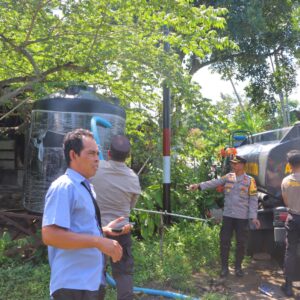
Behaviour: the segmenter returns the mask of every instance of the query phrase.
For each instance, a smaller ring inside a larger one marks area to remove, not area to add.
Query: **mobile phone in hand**
[[[111,231],[114,232],[118,233],[122,232],[123,228],[111,228]]]

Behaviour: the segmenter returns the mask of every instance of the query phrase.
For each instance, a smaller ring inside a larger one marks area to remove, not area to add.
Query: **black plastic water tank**
[[[93,113],[110,114],[119,116],[125,119],[126,115],[124,109],[115,104],[119,101],[115,98],[108,98],[101,95],[96,94],[94,89],[89,87],[81,86],[71,86],[64,91],[49,95],[41,100],[35,102],[33,106],[33,110],[41,110],[62,112],[87,113]]]
[[[115,98],[107,98],[97,94],[94,89],[86,86],[71,86],[65,90],[48,96],[34,103],[31,118],[31,123],[28,141],[26,149],[24,184],[24,195],[23,202],[24,206],[27,210],[39,213],[43,212],[45,194],[51,182],[65,172],[66,167],[62,145],[64,135],[68,132],[77,128],[91,129],[91,120],[93,116],[98,116],[108,121],[112,124],[112,128],[97,127],[101,143],[101,148],[104,158],[106,158],[110,143],[111,136],[124,133],[126,115],[124,109],[119,106]]]

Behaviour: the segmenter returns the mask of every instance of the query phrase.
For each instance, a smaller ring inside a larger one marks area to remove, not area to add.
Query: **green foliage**
[[[1,239],[0,240],[0,265],[1,265],[11,260],[5,255],[5,251],[12,245],[12,241],[10,235],[6,232],[4,232]]]
[[[284,0],[280,1],[275,0],[265,1],[255,0],[251,1],[243,0],[225,0],[218,0],[213,3],[213,7],[226,7],[228,10],[226,35],[236,42],[239,48],[238,50],[221,51],[213,51],[213,55],[209,58],[214,64],[214,66],[225,79],[235,79],[241,81],[249,80],[249,84],[245,90],[253,105],[265,113],[275,115],[273,114],[280,114],[284,125],[288,123],[285,117],[288,104],[288,97],[296,85],[296,62],[295,57],[298,57],[299,50],[299,26],[296,24],[299,17],[299,1]]]
[[[163,254],[165,250],[171,252],[166,252],[162,255],[160,251],[160,244],[158,240],[153,238],[140,242],[135,242],[136,246],[134,247],[135,267],[136,273],[135,271],[134,280],[136,285],[140,286],[144,283],[157,282],[162,288],[166,283],[173,288],[178,289],[184,288],[183,284],[186,284],[187,280],[183,278],[191,277],[191,267],[187,258],[187,257],[181,249],[175,252],[164,244]]]
[[[207,211],[211,208],[216,206],[217,195],[214,191],[194,192],[188,191],[187,188],[190,184],[211,179],[208,175],[210,172],[210,168],[212,161],[205,158],[200,159],[195,159],[195,164],[193,167],[189,166],[185,160],[179,161],[180,160],[175,161],[172,169],[174,173],[173,179],[174,187],[172,191],[172,210],[177,213],[188,216],[204,218],[207,218]]]
[[[219,202],[220,195],[212,191],[197,193],[192,193],[187,191],[187,187],[192,183],[208,180],[212,178],[211,169],[211,165],[217,163],[219,159],[218,148],[223,145],[228,141],[228,126],[229,122],[220,107],[213,106],[208,100],[199,100],[199,104],[191,103],[186,103],[181,106],[176,102],[177,107],[173,115],[174,129],[172,139],[171,160],[171,204],[172,212],[189,216],[206,218],[208,209],[216,206],[216,202]],[[153,210],[162,210],[162,186],[161,182],[162,174],[162,169],[161,160],[159,155],[153,156],[150,151],[161,151],[161,135],[155,124],[153,132],[149,127],[150,121],[142,123],[139,131],[132,134],[145,137],[144,141],[138,138],[134,140],[133,146],[135,150],[134,158],[140,155],[144,161],[149,154],[151,157],[140,176],[140,178],[143,188],[143,193],[138,203],[138,208]],[[137,216],[140,220],[141,232],[143,237],[147,237],[159,231],[161,220],[157,215],[139,212]]]
[[[26,263],[24,264],[13,264],[7,267],[1,267],[0,272],[0,291],[1,295],[5,295],[5,300],[19,300],[23,299],[42,300],[49,300],[49,287],[48,289],[50,275],[49,266],[46,264],[40,264],[36,265],[31,263]]]
[[[237,99],[232,97],[228,95],[223,95],[222,100],[218,102],[219,112],[227,117],[227,127],[230,131],[235,130],[244,130],[252,132],[250,133],[255,133],[263,131],[267,129],[273,128],[277,128],[278,125],[275,118],[271,115],[265,113],[254,105],[249,103],[249,99],[242,98],[242,106],[238,103]],[[228,134],[226,143],[228,143]]]
[[[24,238],[13,241],[8,232],[4,232],[0,240],[0,262],[1,266],[0,271],[0,295],[5,295],[5,300],[31,299],[36,300],[49,300],[49,290],[48,288],[50,273],[48,264],[46,263],[45,252],[40,249],[34,250],[34,256],[27,258],[21,248],[32,243],[32,238]]]
[[[258,132],[276,124],[274,112],[280,110],[273,94],[282,91],[288,96],[294,84],[294,64],[292,58],[297,49],[297,37],[299,10],[292,11],[299,1],[212,1],[217,10],[208,5],[194,6],[195,1],[182,0],[178,1],[108,1],[85,0],[47,1],[25,0],[21,4],[16,1],[7,1],[0,5],[0,55],[2,63],[0,67],[0,104],[15,96],[38,98],[70,83],[87,82],[92,83],[107,95],[117,96],[126,109],[127,119],[126,133],[132,141],[131,167],[137,172],[141,170],[140,179],[143,191],[138,203],[138,208],[158,211],[162,209],[162,165],[161,161],[162,143],[162,119],[161,86],[163,81],[172,89],[171,114],[172,141],[171,158],[171,202],[172,212],[188,216],[207,218],[207,210],[215,206],[220,196],[215,191],[189,192],[185,189],[189,184],[212,179],[211,166],[219,162],[218,150],[227,143],[230,129],[242,129]],[[136,265],[135,282],[142,287],[151,282],[194,294],[191,274],[204,267],[215,268],[218,255],[218,226],[212,226],[208,223],[189,222],[174,218],[172,227],[163,229],[161,215],[136,212],[133,217],[137,224],[136,229],[142,240],[135,240],[134,247]],[[33,263],[25,263],[21,253],[12,258],[5,254],[8,249],[23,246],[31,242],[24,240],[15,242],[5,233],[0,241],[0,295],[7,295],[8,299],[36,299],[46,299],[48,291],[49,269],[44,263],[43,252],[36,252],[40,257]],[[199,67],[213,61],[220,61],[218,67],[226,78],[251,79],[247,92],[255,106],[245,102],[245,113],[239,107],[233,109],[231,99],[214,105],[207,99],[203,99],[198,86],[191,82],[191,76]],[[9,291],[2,278],[7,278],[16,284],[16,288]],[[270,71],[268,57],[272,57],[276,66],[274,72]],[[222,299],[213,293],[202,299]],[[170,46],[170,52],[163,51],[167,42]],[[163,245],[159,240],[158,233],[163,234]],[[169,28],[169,34],[165,36],[163,28]],[[26,288],[24,277],[31,282]],[[293,29],[290,17],[291,13],[294,17]],[[110,298],[116,295],[113,291],[109,291]],[[239,47],[235,46],[229,39],[235,40]],[[227,30],[225,17],[229,25]]]
[[[217,266],[216,262],[218,259],[218,226],[211,227],[206,224],[198,222],[182,222],[179,224],[175,224],[171,227],[164,229],[162,239],[156,235],[142,241],[134,238],[133,247],[133,253],[135,261],[135,269],[134,278],[135,286],[165,290],[171,290],[180,293],[199,296],[199,292],[195,287],[195,283],[192,278],[192,273],[204,268],[209,268],[211,273]],[[4,234],[0,240],[1,249],[0,256],[1,260],[0,279],[0,295],[5,295],[5,299],[10,300],[30,299],[37,300],[49,300],[49,282],[50,272],[48,264],[45,260],[33,263],[32,260],[16,259],[16,257],[3,259],[5,254],[2,250],[11,248],[14,243],[10,238],[8,234]],[[203,299],[226,299],[219,295],[210,293],[203,296]],[[106,299],[114,299],[116,296],[115,290],[108,288],[107,290]]]
[[[197,272],[202,267],[208,267],[215,268],[217,259],[219,255],[218,244],[218,227],[211,227],[205,224],[194,222],[182,222],[179,224],[175,224],[169,228],[165,228],[162,241],[155,236],[142,241],[134,241],[135,274],[134,276],[137,287],[146,282],[147,283],[155,282],[162,286],[169,286],[174,289],[186,291],[193,291],[193,284],[191,280],[191,276],[193,272]]]
[[[139,201],[138,208],[155,211],[161,210],[162,206],[162,191],[160,185],[151,185],[144,189],[141,196]],[[140,230],[140,232],[143,238],[147,239],[156,233],[160,225],[161,221],[161,217],[157,214],[152,215],[147,212],[140,211],[137,216]]]
[[[210,226],[206,223],[198,221],[192,222],[188,221],[184,221],[169,228],[165,238],[165,242],[168,246],[167,247],[168,250],[164,253],[169,253],[168,251],[182,250],[184,254],[190,256],[188,261],[193,262],[191,266],[193,271],[197,271],[204,266],[209,266],[216,267],[216,260],[219,256],[219,226]]]
[[[178,1],[102,0],[104,1],[91,0],[73,1],[75,0],[38,2],[34,0],[24,0],[21,5],[16,1],[4,1],[0,6],[0,50],[2,63],[0,69],[0,85],[1,91],[0,104],[24,92],[32,94],[37,98],[70,83],[88,82],[100,88],[105,94],[117,96],[124,105],[131,103],[155,104],[159,98],[157,91],[161,86],[162,80],[166,80],[167,86],[181,91],[183,95],[190,87],[190,77],[182,65],[182,57],[177,53],[194,54],[200,57],[208,56],[213,48],[224,49],[235,46],[228,38],[219,39],[218,31],[224,30],[226,10],[222,8],[216,9],[202,5],[197,8],[188,0]],[[170,51],[166,53],[164,46],[167,42],[170,46]],[[170,28],[170,33],[165,35],[163,28]],[[10,89],[4,89],[8,84]]]
[[[264,113],[258,111],[250,105],[246,105],[245,107],[245,111],[242,112],[239,108],[236,109],[231,123],[229,124],[228,128],[231,130],[245,130],[251,132],[252,134],[257,133],[263,131],[267,129],[272,129],[277,128],[278,124],[276,124],[276,120],[269,118],[266,117]]]
[[[16,240],[12,240],[10,234],[6,231],[4,231],[0,240],[0,263],[7,264],[13,263],[13,262],[22,260],[34,256],[34,262],[43,262],[44,257],[45,247],[36,242],[33,237],[28,237],[20,238]]]

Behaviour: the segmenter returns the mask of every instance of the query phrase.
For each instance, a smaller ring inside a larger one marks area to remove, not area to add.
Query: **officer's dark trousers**
[[[289,214],[285,224],[286,232],[286,245],[285,260],[284,267],[285,271],[285,275],[287,279],[292,280],[295,272],[298,267],[296,263],[297,259],[297,247],[300,235],[300,215],[293,214]]]
[[[111,239],[117,240],[123,248],[123,254],[121,260],[115,263],[110,260],[112,269],[112,275],[116,282],[117,294],[117,300],[131,300],[134,298],[133,291],[133,265],[134,263],[131,248],[132,243],[131,238],[130,232],[129,234],[113,237]]]
[[[245,246],[247,238],[248,230],[248,219],[239,219],[223,216],[223,220],[221,229],[220,234],[220,249],[222,268],[228,268],[228,262],[229,254],[233,232],[235,232],[236,242],[235,268],[237,269],[241,268],[241,265],[244,257],[245,251]]]

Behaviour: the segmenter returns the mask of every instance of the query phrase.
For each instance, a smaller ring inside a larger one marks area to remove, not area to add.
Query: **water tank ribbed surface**
[[[65,172],[66,168],[62,145],[64,134],[77,128],[91,129],[91,119],[95,116],[99,116],[107,120],[112,124],[112,128],[104,128],[98,125],[98,132],[101,143],[101,148],[104,158],[106,158],[110,143],[111,136],[124,133],[126,115],[124,109],[118,105],[110,102],[114,99],[108,99],[95,93],[94,90],[84,86],[82,87],[75,86],[69,88],[62,92],[55,93],[35,102],[31,116],[31,123],[27,147],[26,148],[26,161],[24,181],[24,196],[23,203],[25,208],[30,211],[39,213],[43,212],[45,194],[52,181]]]

